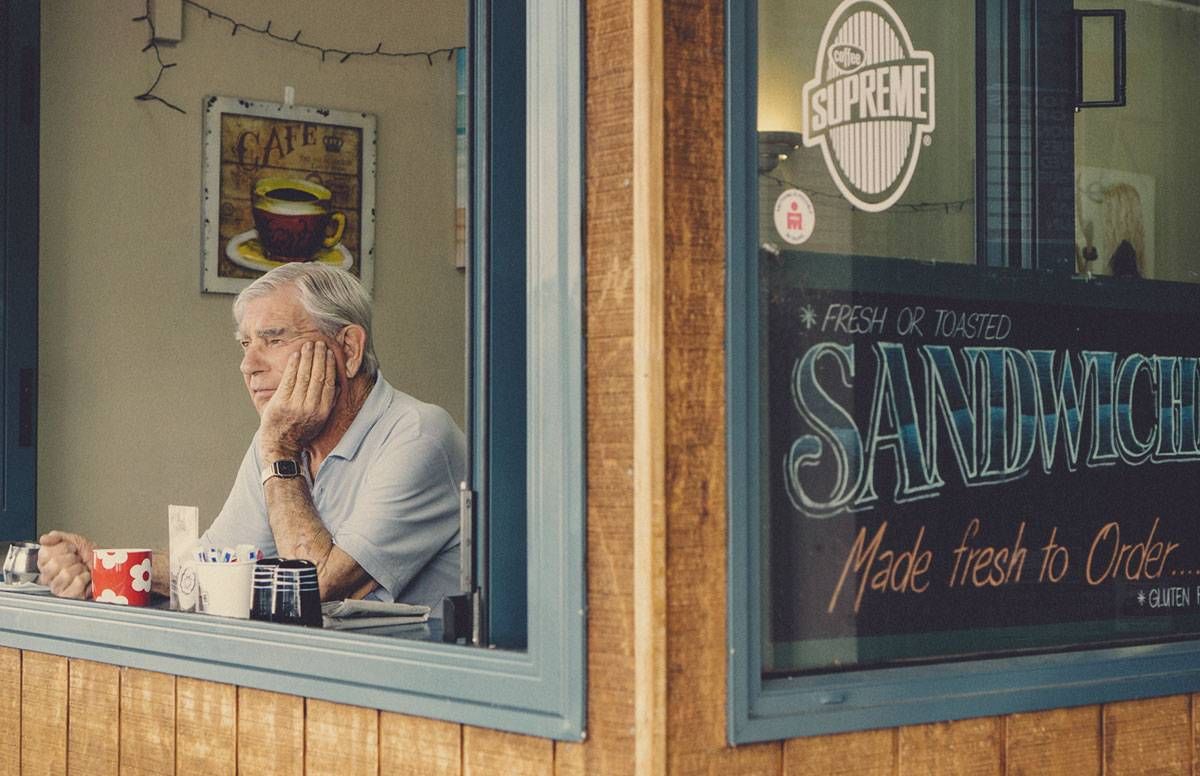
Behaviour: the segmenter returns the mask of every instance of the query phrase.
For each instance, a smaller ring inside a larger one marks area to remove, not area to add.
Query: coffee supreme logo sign
[[[805,147],[821,146],[828,169],[840,191],[854,206],[870,213],[888,210],[903,194],[913,175],[922,145],[927,143],[935,125],[934,96],[934,58],[931,52],[915,50],[907,30],[892,8],[881,0],[844,0],[835,11],[824,30],[817,56],[814,78],[803,86],[803,134]]]

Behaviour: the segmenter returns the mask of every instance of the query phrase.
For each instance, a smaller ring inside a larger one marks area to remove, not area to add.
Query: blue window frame
[[[36,464],[37,297],[39,112],[37,83],[39,76],[39,9],[37,4],[4,3],[0,8],[0,101],[4,109],[0,122],[0,213],[4,214],[0,243],[0,298],[4,299],[2,348],[6,367],[0,387],[0,402],[3,406],[3,432],[0,436],[0,541],[22,539],[35,533]]]
[[[507,642],[524,646],[519,650],[484,649],[416,640],[389,639],[157,611],[141,611],[38,596],[0,595],[0,645],[46,652],[566,740],[583,738],[586,673],[585,650],[582,274],[582,4],[549,0],[504,3],[478,0],[472,6],[472,37],[480,63],[476,84],[487,88],[476,109],[505,134],[502,142],[477,124],[474,156],[475,208],[505,205],[504,218],[475,218],[474,250],[492,261],[476,261],[471,321],[476,370],[486,363],[524,366],[497,383],[498,366],[476,379],[472,406],[477,413],[488,399],[521,403],[522,410],[473,427],[477,467],[490,460],[481,448],[521,458],[519,464],[491,471],[492,512],[503,512],[506,536],[491,544],[508,559],[494,564],[498,601],[512,603],[511,611],[493,618]],[[521,320],[524,337],[487,340],[488,302],[497,296],[507,321]],[[489,179],[494,186],[487,196],[480,190]],[[515,92],[528,99],[505,100]]]
[[[768,627],[764,589],[764,484],[768,475],[760,459],[761,435],[767,433],[760,401],[763,379],[762,337],[764,288],[760,270],[760,139],[758,135],[758,2],[726,2],[727,38],[726,126],[727,158],[727,400],[729,504],[728,735],[733,744],[1086,704],[1193,691],[1200,688],[1200,643],[1192,637],[1155,643],[902,665],[780,675],[765,671],[764,643]],[[805,284],[819,291],[830,289],[1029,302],[1049,308],[1065,300],[1102,309],[1150,310],[1181,317],[1193,315],[1198,296],[1193,284],[1133,281],[1133,286],[1081,280],[1070,260],[1075,187],[1061,187],[1053,174],[1072,153],[1040,134],[1070,126],[1072,62],[1061,31],[1070,23],[1071,3],[1058,0],[979,0],[977,8],[976,83],[982,98],[977,101],[977,151],[987,162],[976,166],[975,266],[950,267],[934,272],[917,263],[855,255],[790,254],[804,263]]]
[[[477,49],[490,51],[491,67],[477,70],[476,114],[488,118],[477,123],[476,150],[485,151],[488,164],[478,168],[477,211],[487,216],[478,222],[474,234],[483,271],[473,272],[472,292],[479,318],[474,345],[476,379],[472,381],[472,434],[476,449],[486,453],[474,458],[473,485],[485,496],[476,507],[475,575],[485,595],[475,628],[481,642],[507,648],[524,648],[527,613],[526,554],[527,448],[524,435],[528,420],[525,399],[528,382],[527,328],[524,313],[528,299],[526,261],[528,234],[511,226],[524,222],[527,193],[525,132],[527,93],[526,80],[506,78],[505,73],[526,72],[524,2],[494,1],[488,22],[477,26]]]

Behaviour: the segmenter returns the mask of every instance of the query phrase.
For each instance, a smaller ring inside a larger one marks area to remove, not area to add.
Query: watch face
[[[288,478],[297,476],[299,473],[299,468],[297,462],[293,460],[282,460],[274,462],[273,467],[274,473],[278,476]]]

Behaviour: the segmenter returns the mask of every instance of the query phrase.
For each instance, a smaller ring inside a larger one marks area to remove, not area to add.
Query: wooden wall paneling
[[[237,688],[232,685],[179,677],[176,686],[176,776],[234,776],[237,771],[237,725],[238,721]]]
[[[124,667],[120,671],[120,729],[119,756],[121,776],[172,776],[175,771],[176,704],[175,699],[176,677],[171,675]]]
[[[724,183],[724,9],[722,0],[673,0],[665,4],[663,21],[664,139],[661,154],[664,161],[665,318],[668,553],[668,765],[671,773],[779,773],[782,766],[781,742],[732,748],[726,744],[726,562],[727,558],[724,373],[725,206]]]
[[[554,757],[557,773],[623,776],[634,771],[633,564],[633,393],[632,156],[632,3],[628,0],[592,0],[586,4],[586,189],[585,228],[587,365],[587,512],[588,658],[587,741],[582,744],[556,744]]]
[[[379,769],[379,711],[313,699],[307,699],[305,721],[305,776],[376,776]]]
[[[58,776],[66,772],[68,700],[68,663],[65,657],[27,651],[21,654],[21,687],[20,734],[21,742],[20,773],[26,776]]]
[[[381,712],[379,721],[380,731],[380,754],[379,773],[391,776],[421,776],[425,774],[436,774],[448,776],[460,776],[462,769],[462,726],[454,723],[408,716],[387,712]]]
[[[1192,729],[1191,734],[1192,768],[1191,773],[1195,776],[1200,773],[1200,694],[1193,694],[1191,697],[1191,709]]]
[[[958,721],[903,727],[899,729],[898,764],[897,773],[901,776],[933,776],[940,773],[949,776],[987,776],[1004,774],[1003,755],[1004,719],[998,716]]]
[[[589,746],[587,742],[554,742],[554,769],[553,776],[586,776],[589,772],[587,762],[586,752]],[[604,771],[594,771],[599,774]]]
[[[1180,695],[1110,704],[1104,705],[1102,713],[1103,724],[1104,774],[1181,774],[1190,772],[1192,761],[1192,704],[1190,696]]]
[[[638,0],[633,6],[633,246],[634,326],[633,346],[634,498],[634,633],[635,765],[638,775],[663,776],[667,769],[667,609],[666,448],[664,333],[665,299],[663,169],[663,37],[662,0]]]
[[[464,725],[462,742],[463,750],[463,776],[491,776],[496,773],[508,776],[546,776],[554,772],[554,741]]]
[[[1006,721],[1005,744],[1005,761],[1008,776],[1040,776],[1044,774],[1061,774],[1073,776],[1098,775],[1102,773],[1101,740],[1101,708],[1097,706],[1080,707],[1010,715]]]
[[[6,765],[19,764],[21,756],[22,658],[19,650],[8,648],[0,648],[0,719],[6,720],[6,735],[0,735],[0,764]]]
[[[884,729],[825,736],[787,740],[783,748],[783,776],[803,776],[819,774],[823,776],[892,776],[895,772],[898,734],[896,729]]]
[[[68,771],[71,776],[117,776],[119,769],[120,669],[112,665],[84,660],[71,660],[68,667],[69,679],[68,708]]]
[[[305,702],[301,697],[241,687],[237,691],[237,745],[238,773],[268,776],[302,776],[304,772],[305,725]]]

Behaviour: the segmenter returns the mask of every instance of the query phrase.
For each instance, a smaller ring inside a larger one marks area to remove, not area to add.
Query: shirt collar
[[[333,458],[354,459],[367,434],[390,405],[393,391],[384,379],[381,371],[376,370],[375,383],[351,424],[328,457]]]

